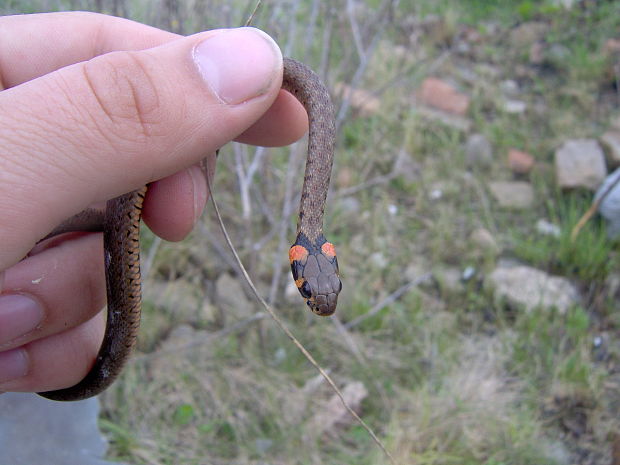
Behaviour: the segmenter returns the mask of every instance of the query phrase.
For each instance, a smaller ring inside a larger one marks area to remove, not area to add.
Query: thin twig
[[[327,373],[318,363],[279,318],[271,308],[260,295],[242,263],[230,238],[227,232],[211,189],[211,185],[207,176],[207,185],[216,216],[223,234],[233,255],[239,266],[246,281],[256,298],[280,328],[313,366],[323,377],[328,383],[337,395],[345,408],[368,433],[373,440],[388,458],[392,464],[396,465],[396,461],[374,432],[349,405],[342,393],[335,383]]]
[[[571,234],[571,242],[575,242],[576,239],[580,231],[587,222],[594,214],[598,209],[600,205],[607,196],[616,186],[620,181],[620,173],[610,184],[597,199],[593,202],[589,208],[584,214],[573,228]]]
[[[258,0],[254,8],[254,9],[248,18],[244,26],[247,27],[251,24],[262,2],[261,0]]]

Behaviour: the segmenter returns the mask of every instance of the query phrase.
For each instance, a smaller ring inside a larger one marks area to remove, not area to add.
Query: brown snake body
[[[104,231],[104,257],[107,293],[107,318],[104,339],[94,364],[84,379],[72,387],[38,393],[45,398],[61,401],[74,401],[97,395],[112,384],[128,359],[136,342],[140,320],[141,294],[139,228],[143,200],[147,186],[108,201],[105,214],[92,210],[87,210],[69,219],[51,233],[47,238],[70,231]],[[308,152],[301,198],[296,241],[288,253],[294,280],[302,296],[312,311],[320,315],[331,315],[335,310],[341,286],[334,246],[326,240],[322,233],[324,208],[331,174],[335,141],[335,128],[333,108],[327,90],[317,75],[304,65],[294,60],[285,58],[282,88],[293,94],[305,107],[309,120]]]

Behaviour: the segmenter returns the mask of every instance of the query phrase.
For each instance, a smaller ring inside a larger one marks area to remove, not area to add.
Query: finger
[[[154,47],[179,38],[181,36],[122,18],[87,12],[62,12],[41,14],[6,16],[0,18],[0,84],[7,88],[15,86],[69,65],[85,61],[102,54],[122,50],[141,50]]]
[[[241,134],[267,110],[279,93],[282,63],[279,51],[271,39],[253,28],[224,30],[183,38],[153,49],[135,52],[116,52],[68,67],[0,93],[0,138],[3,142],[0,169],[4,180],[0,187],[0,209],[3,213],[3,226],[0,230],[0,243],[6,244],[0,252],[0,270],[16,262],[38,240],[64,219],[82,210],[89,204],[117,196],[196,163],[201,157]]]
[[[0,296],[0,350],[4,351],[75,327],[90,319],[101,310],[105,303],[106,297],[101,234],[88,234],[63,241],[58,244],[24,260],[5,271],[4,287]]]
[[[281,90],[277,99],[265,114],[255,123],[234,140],[243,143],[268,147],[288,145],[300,139],[308,131],[308,119],[307,114],[301,103],[292,95],[286,91]]]
[[[20,15],[0,17],[0,89],[12,87],[73,64],[85,61],[100,55],[121,50],[142,50],[160,45],[180,38],[181,36],[126,19],[88,12],[62,12],[27,15]],[[287,145],[299,139],[307,130],[307,118],[301,104],[286,91],[281,92],[271,109],[253,126],[239,137],[238,141],[254,145],[269,146]]]
[[[170,241],[180,241],[189,234],[193,228],[194,224],[200,216],[208,198],[208,192],[205,177],[205,173],[200,165],[195,165],[187,169],[149,185],[142,212],[144,221],[153,232],[164,239]],[[209,178],[213,180],[213,173],[215,162],[215,153],[210,157],[212,170]]]
[[[39,392],[58,389],[74,385],[84,378],[92,365],[103,338],[104,326],[104,317],[102,311],[92,319],[79,326],[58,334],[42,339],[37,340],[23,346],[4,352],[0,352],[0,391],[10,391]]]

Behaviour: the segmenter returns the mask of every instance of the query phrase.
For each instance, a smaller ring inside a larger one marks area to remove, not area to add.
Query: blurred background
[[[326,236],[336,245],[344,288],[335,319],[319,319],[307,311],[290,277],[286,250],[293,242],[305,154],[305,141],[277,150],[230,144],[221,151],[214,191],[233,241],[262,294],[345,392],[346,397],[402,464],[620,464],[620,280],[618,247],[613,219],[591,218],[573,242],[571,232],[607,176],[620,164],[620,2],[599,0],[335,0],[266,0],[252,22],[276,39],[284,54],[305,62],[323,78],[334,96],[339,134],[332,186],[326,210]],[[102,397],[99,426],[110,442],[107,459],[135,464],[387,464],[367,433],[343,412],[329,387],[249,295],[210,209],[189,239],[177,244],[164,243],[143,230],[144,311],[138,351],[122,376]],[[178,0],[0,1],[0,14],[86,10],[121,16],[181,34],[244,24],[256,4],[254,0],[222,1]]]

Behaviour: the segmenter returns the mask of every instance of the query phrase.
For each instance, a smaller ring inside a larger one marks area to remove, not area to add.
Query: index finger
[[[67,66],[113,51],[132,50],[140,50],[154,47],[176,39],[181,36],[126,19],[88,12],[64,12],[0,17],[0,90],[12,87]]]
[[[148,49],[182,37],[181,36],[130,20],[96,13],[84,12],[61,12],[0,17],[0,91],[13,87],[64,67],[115,51]],[[282,91],[272,108],[251,127],[237,138],[239,142],[268,146],[286,145],[298,140],[307,129],[307,118],[301,104],[292,96]]]

